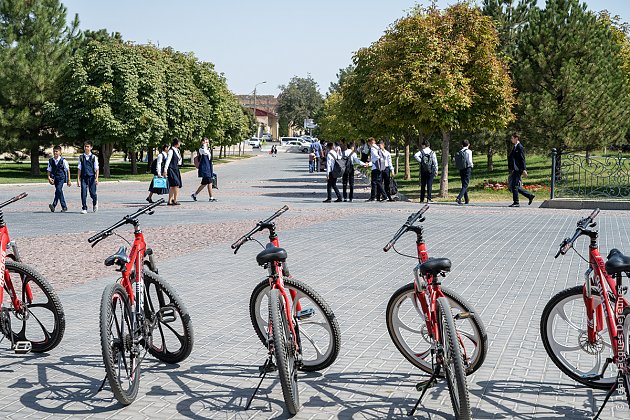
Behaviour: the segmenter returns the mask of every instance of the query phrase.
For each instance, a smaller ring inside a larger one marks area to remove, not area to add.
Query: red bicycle
[[[106,371],[106,376],[101,387],[108,381],[116,398],[121,404],[128,405],[134,401],[138,393],[140,377],[140,365],[147,352],[165,363],[172,364],[181,362],[190,355],[193,345],[193,331],[188,311],[174,289],[159,275],[153,256],[153,251],[147,247],[144,237],[139,225],[138,217],[143,214],[153,214],[154,208],[163,203],[165,199],[161,199],[141,209],[88,239],[92,247],[113,234],[117,235],[131,246],[130,252],[122,245],[115,254],[105,260],[105,266],[117,266],[116,270],[122,274],[120,280],[106,287],[102,296],[100,312],[100,329],[102,353]],[[130,223],[134,228],[134,240],[133,244],[114,232],[117,228]]]
[[[267,373],[276,369],[278,370],[285,403],[289,412],[295,415],[299,409],[299,397],[297,383],[297,370],[312,371],[319,370],[331,365],[338,355],[340,348],[340,331],[335,315],[319,294],[302,282],[292,277],[288,270],[286,250],[280,248],[274,220],[289,209],[286,205],[270,217],[257,223],[256,227],[231,245],[235,255],[245,242],[253,240],[263,245],[251,236],[265,229],[269,231],[269,244],[256,257],[257,263],[268,270],[269,277],[256,286],[250,299],[250,317],[255,331],[268,350],[268,357],[261,369],[261,379],[253,394],[247,403],[245,409],[249,407]],[[272,361],[275,356],[276,364]]]
[[[584,284],[561,291],[551,298],[543,312],[540,325],[543,344],[550,358],[559,369],[573,379],[592,388],[609,389],[603,407],[606,403],[614,390],[623,385],[628,402],[630,406],[630,352],[628,347],[630,328],[630,308],[628,300],[623,296],[627,288],[621,284],[624,272],[630,278],[630,256],[625,256],[617,248],[610,251],[605,262],[599,251],[597,239],[599,233],[592,229],[597,225],[594,221],[600,210],[596,209],[589,216],[578,221],[576,230],[573,236],[564,240],[555,256],[565,255],[572,248],[576,240],[583,235],[590,238],[588,261],[580,255],[589,265],[584,275]]]
[[[403,256],[417,259],[419,262],[414,269],[414,282],[403,286],[393,294],[389,301],[386,312],[387,329],[393,342],[402,355],[415,366],[432,375],[430,379],[417,385],[417,389],[423,392],[409,415],[413,415],[429,387],[433,386],[444,370],[455,415],[459,419],[469,419],[471,415],[467,385],[465,376],[473,373],[481,366],[485,359],[487,351],[487,335],[483,324],[468,302],[451,290],[441,286],[440,278],[451,270],[451,261],[446,258],[429,258],[423,236],[423,227],[414,223],[425,221],[424,214],[430,206],[425,205],[421,210],[411,215],[383,250],[387,252],[391,249]],[[402,235],[410,231],[416,234],[417,256],[400,254],[395,248],[395,244]]]
[[[0,204],[0,336],[0,341],[6,336],[11,342],[11,349],[16,353],[26,353],[30,351],[39,353],[50,351],[60,343],[65,330],[65,316],[60,300],[47,280],[31,267],[22,263],[16,243],[10,240],[2,209],[8,205],[26,197],[27,193],[22,193]],[[7,297],[5,302],[4,291]]]

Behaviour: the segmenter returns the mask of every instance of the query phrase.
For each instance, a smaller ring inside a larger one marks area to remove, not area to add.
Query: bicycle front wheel
[[[611,362],[604,372],[604,367],[606,359],[614,356],[607,326],[605,322],[600,326],[604,328],[598,333],[595,343],[589,343],[588,336],[586,310],[583,298],[583,286],[575,286],[558,293],[549,300],[542,313],[540,327],[542,342],[550,358],[561,371],[576,381],[592,388],[601,389],[610,389],[616,381],[617,367]],[[603,303],[598,290],[593,289],[592,293],[595,307],[600,308]],[[630,329],[630,319],[626,318],[623,329],[626,337]],[[614,306],[614,295],[610,294],[609,299]]]
[[[472,417],[470,408],[469,397],[462,354],[453,316],[447,298],[441,297],[436,300],[437,313],[440,336],[440,340],[443,352],[443,359],[442,364],[444,368],[455,417],[460,420],[466,420]]]
[[[306,371],[316,371],[324,369],[334,363],[339,353],[341,344],[341,334],[337,320],[331,308],[316,291],[304,283],[294,278],[284,277],[285,290],[292,296],[292,308],[291,312],[294,317],[299,309],[309,314],[298,321],[302,352],[302,364],[299,370]],[[267,346],[267,316],[264,312],[268,312],[270,287],[268,280],[262,280],[254,289],[250,298],[249,308],[251,321],[255,331],[263,345]]]
[[[412,364],[425,372],[432,374],[433,370],[431,355],[432,341],[426,326],[426,319],[415,294],[414,283],[409,283],[396,291],[389,300],[386,312],[386,322],[388,331],[394,344],[403,356]],[[442,287],[441,291],[445,295],[454,314],[468,314],[455,321],[457,334],[461,341],[465,362],[466,374],[469,375],[476,371],[484,362],[487,352],[487,335],[481,319],[466,300],[450,289]]]
[[[0,302],[1,306],[9,308],[10,317],[7,322],[6,335],[11,334],[12,342],[25,341],[31,341],[31,351],[37,353],[50,351],[60,343],[65,331],[65,317],[62,305],[57,295],[45,278],[32,268],[22,263],[6,259],[5,266],[5,287],[7,304]],[[9,293],[8,285],[9,281],[19,303],[18,307],[14,306]]]
[[[284,299],[277,288],[270,291],[269,304],[269,319],[277,367],[279,375],[285,403],[290,414],[295,415],[299,409],[299,393],[297,381],[297,354],[294,344],[294,339],[290,331],[287,320]]]
[[[140,377],[140,364],[139,353],[133,339],[133,333],[134,327],[132,319],[132,311],[128,296],[125,290],[121,285],[116,283],[107,286],[102,295],[100,315],[100,328],[102,352],[108,381],[117,400],[124,405],[129,405],[134,401],[138,393]]]

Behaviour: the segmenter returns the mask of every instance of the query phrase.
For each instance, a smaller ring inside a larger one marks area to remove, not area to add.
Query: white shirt
[[[471,168],[475,165],[473,165],[472,152],[468,147],[464,147],[460,150],[464,150],[465,151],[466,161],[466,166]]]
[[[331,173],[334,167],[335,161],[338,157],[338,155],[335,150],[331,150],[327,152],[326,161],[326,166],[327,174]]]
[[[394,169],[391,157],[391,153],[388,151],[384,149],[383,148],[382,153],[385,159],[386,164],[386,168],[391,168],[389,169],[393,172]]]
[[[95,172],[99,170],[98,158],[94,157],[94,170]],[[84,153],[83,155],[86,161],[90,160],[94,155],[92,153],[88,154],[86,154]],[[78,171],[82,169],[81,160],[79,157],[78,167]]]
[[[343,156],[348,157],[349,157],[353,165],[359,165],[363,166],[363,162],[359,159],[358,158],[355,152],[350,149],[346,149],[343,153]]]
[[[63,163],[64,169],[66,172],[69,171],[69,165],[66,159],[64,159]],[[60,157],[56,159],[53,156],[53,159],[56,165],[58,165],[59,160],[62,158],[61,155]],[[52,168],[49,160],[48,164],[47,169],[48,172],[52,172]]]
[[[381,161],[381,157],[379,153],[380,152],[380,148],[376,145],[375,145],[370,148],[371,163],[372,163],[371,170],[378,169],[378,163],[380,159]]]
[[[163,172],[162,165],[166,158],[166,153],[162,152],[158,154],[157,159],[156,167],[156,171],[159,176],[161,176]]]
[[[181,155],[178,149],[173,147],[169,149],[163,171],[166,171],[170,165],[172,158],[173,160],[173,155],[176,154],[178,165],[182,165],[182,160]]]
[[[200,156],[202,155],[206,155],[210,158],[211,158],[211,154],[209,148],[205,145],[198,150]]]
[[[414,158],[420,163],[421,163],[423,154],[431,156],[432,161],[435,168],[435,170],[434,174],[437,173],[438,163],[436,155],[429,147],[425,147],[414,155]]]

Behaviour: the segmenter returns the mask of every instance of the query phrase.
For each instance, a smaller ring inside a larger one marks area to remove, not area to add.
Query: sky
[[[151,42],[162,47],[169,46],[179,51],[192,52],[201,60],[213,63],[217,71],[226,77],[229,88],[236,94],[251,94],[255,87],[258,95],[278,95],[280,85],[286,85],[293,76],[306,77],[309,73],[318,84],[321,93],[327,92],[331,82],[337,81],[337,70],[351,64],[353,53],[377,40],[391,23],[403,16],[418,2],[414,0],[269,0],[263,1],[239,0],[61,0],[67,9],[69,18],[79,15],[80,29],[98,30],[104,28],[111,32],[121,32],[123,39],[141,43]],[[630,23],[630,2],[626,0],[586,0],[589,9],[596,11],[606,9]],[[437,0],[438,6],[442,8],[456,1]],[[429,1],[419,2],[428,5]]]

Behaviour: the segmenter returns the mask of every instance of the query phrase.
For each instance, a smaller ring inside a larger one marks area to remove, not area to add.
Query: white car
[[[272,135],[267,133],[268,134],[263,134],[262,138],[260,138],[264,141],[267,141],[268,142],[272,141]]]
[[[306,142],[303,142],[299,140],[292,140],[287,142],[286,141],[286,145],[290,147],[294,147],[298,149],[299,151],[303,153],[307,153],[308,152],[310,147],[310,143]]]
[[[247,140],[247,144],[253,148],[260,148],[261,146],[261,139],[257,137],[253,137]]]
[[[302,140],[298,137],[281,137],[280,140],[281,145],[286,145],[291,141],[300,141]]]

